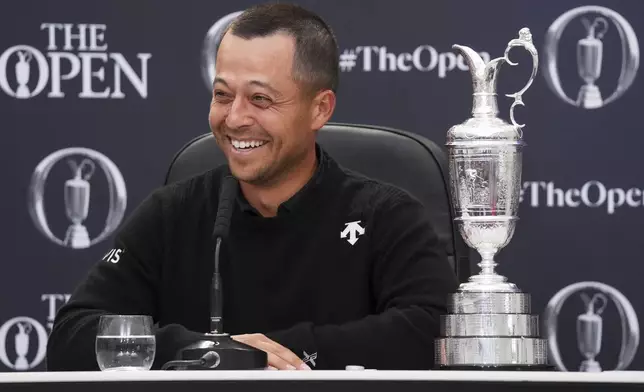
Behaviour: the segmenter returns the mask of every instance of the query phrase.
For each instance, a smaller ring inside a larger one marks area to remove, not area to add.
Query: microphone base
[[[187,346],[178,351],[176,360],[183,361],[198,361],[206,354],[213,351],[218,354],[219,359],[214,366],[209,366],[202,364],[191,364],[179,365],[174,368],[177,370],[262,370],[267,368],[268,364],[267,354],[265,352],[240,342],[235,341],[229,334],[204,334],[203,339]]]

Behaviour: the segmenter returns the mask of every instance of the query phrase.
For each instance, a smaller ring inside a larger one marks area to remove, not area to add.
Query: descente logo
[[[521,202],[527,201],[531,207],[570,207],[575,208],[583,206],[594,208],[605,208],[609,215],[614,214],[619,207],[644,207],[644,190],[637,188],[624,189],[622,188],[608,188],[602,183],[598,181],[589,181],[585,183],[579,188],[562,189],[555,186],[554,182],[536,181],[527,181],[523,183],[520,198]]]

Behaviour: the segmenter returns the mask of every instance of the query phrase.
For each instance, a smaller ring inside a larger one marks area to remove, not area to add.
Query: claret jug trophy
[[[447,139],[451,195],[456,213],[455,221],[466,244],[477,251],[481,257],[480,273],[472,276],[448,297],[448,314],[441,317],[441,335],[435,342],[435,362],[438,369],[526,370],[549,369],[546,339],[539,338],[539,316],[531,314],[530,296],[495,271],[497,252],[508,244],[512,237],[517,223],[521,184],[523,137],[523,125],[517,124],[514,113],[516,105],[524,106],[522,97],[534,80],[538,67],[538,56],[529,28],[521,28],[518,39],[511,39],[503,56],[485,63],[476,51],[466,46],[454,45],[467,61],[473,82],[473,98],[472,117],[448,130]],[[532,73],[526,85],[520,91],[506,96],[515,99],[510,108],[511,124],[498,117],[496,85],[499,68],[502,64],[518,65],[509,59],[509,52],[516,47],[525,48],[532,56]]]

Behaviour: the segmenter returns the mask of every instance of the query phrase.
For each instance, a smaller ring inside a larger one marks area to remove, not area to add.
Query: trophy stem
[[[479,273],[471,276],[468,282],[460,284],[459,291],[484,292],[519,292],[519,290],[515,284],[508,282],[506,277],[498,274],[495,270],[497,264],[493,258],[499,249],[493,248],[480,249],[479,247],[478,251],[481,256],[481,262],[477,264],[481,269]]]
[[[496,254],[496,250],[495,249],[491,250],[480,250],[479,253],[481,254],[482,260],[478,265],[481,269],[480,275],[494,276],[498,276],[495,271],[497,264],[494,260],[494,255]]]
[[[494,257],[498,250],[494,248],[488,248],[486,249],[478,249],[478,251],[481,256],[481,262],[477,264],[481,269],[478,275],[471,276],[469,281],[473,282],[484,283],[482,284],[490,283],[492,284],[505,282],[507,278],[496,273],[495,268],[498,264],[494,261]]]
[[[82,249],[90,247],[90,241],[88,232],[85,226],[79,223],[73,223],[67,230],[64,242],[66,245],[74,249]]]

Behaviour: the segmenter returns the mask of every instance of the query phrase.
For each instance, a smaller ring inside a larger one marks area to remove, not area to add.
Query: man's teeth
[[[231,139],[232,144],[235,148],[240,149],[247,149],[259,147],[265,144],[267,142],[265,141],[252,140],[248,141],[242,141]]]

